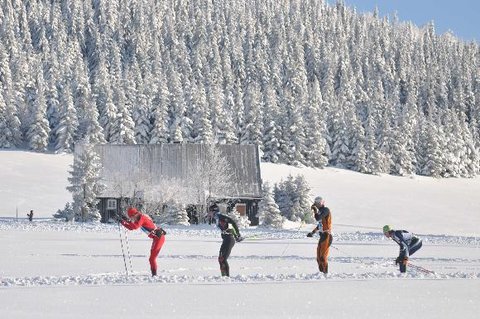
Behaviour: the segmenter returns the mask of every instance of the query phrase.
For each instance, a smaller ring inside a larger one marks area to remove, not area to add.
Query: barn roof
[[[209,144],[163,144],[141,145],[126,145],[104,144],[95,146],[95,150],[99,156],[103,167],[102,174],[107,187],[101,197],[119,197],[120,193],[127,194],[132,193],[132,189],[142,189],[137,185],[132,185],[140,183],[152,185],[159,185],[166,180],[178,180],[188,183],[199,169],[198,163],[207,156]],[[261,198],[261,179],[258,147],[254,145],[242,145],[236,144],[226,145],[218,144],[214,146],[229,164],[232,175],[232,187],[221,194],[210,194],[216,197],[231,198]],[[122,181],[122,185],[128,189],[118,190],[118,181]]]

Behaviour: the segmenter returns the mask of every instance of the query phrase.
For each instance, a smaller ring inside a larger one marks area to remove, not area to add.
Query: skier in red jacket
[[[157,276],[157,264],[156,259],[165,241],[165,237],[166,233],[161,227],[156,226],[152,220],[147,214],[143,214],[134,207],[130,207],[127,211],[128,217],[129,215],[129,220],[124,216],[118,220],[123,226],[130,230],[134,230],[139,228],[143,231],[149,235],[147,236],[153,239],[149,260],[152,276]]]

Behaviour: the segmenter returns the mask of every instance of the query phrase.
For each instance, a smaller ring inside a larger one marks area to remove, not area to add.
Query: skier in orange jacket
[[[313,205],[311,207],[313,213],[316,221],[318,222],[317,226],[309,233],[308,232],[307,237],[312,237],[317,232],[319,232],[320,238],[317,247],[317,260],[319,271],[325,274],[329,273],[328,272],[328,262],[329,248],[332,242],[333,238],[331,234],[331,213],[328,207],[325,206],[325,200],[321,196],[317,196],[314,201]]]

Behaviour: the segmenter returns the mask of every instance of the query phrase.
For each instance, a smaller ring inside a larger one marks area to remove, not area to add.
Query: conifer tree
[[[188,226],[190,225],[188,215],[185,209],[185,205],[178,203],[172,200],[170,200],[165,203],[165,208],[163,213],[162,222],[167,224],[176,225],[183,225]]]
[[[46,103],[44,93],[44,88],[43,77],[41,73],[37,75],[36,85],[37,89],[33,98],[32,104],[33,118],[32,122],[30,125],[26,136],[30,149],[39,152],[43,152],[47,150],[48,144],[48,138],[50,130],[48,121],[46,117]]]
[[[20,147],[22,142],[21,131],[21,123],[16,110],[16,106],[14,98],[14,93],[12,89],[12,76],[10,71],[10,67],[8,63],[8,59],[2,43],[0,43],[0,85],[4,88],[3,92],[0,92],[0,148],[5,148]]]
[[[309,195],[310,189],[305,179],[302,175],[296,176],[289,175],[285,181],[275,184],[274,193],[275,201],[278,205],[282,215],[288,219],[295,222],[300,222],[300,221],[309,223],[313,221],[310,213],[310,204]]]
[[[318,80],[317,80],[315,76],[309,88],[309,100],[306,107],[305,118],[305,127],[306,143],[307,147],[304,154],[305,162],[307,165],[319,168],[325,167],[328,162],[326,147],[326,138],[325,140],[326,128],[325,121],[327,108],[325,103],[322,98]]]
[[[98,199],[105,187],[101,179],[101,169],[102,169],[98,155],[96,153],[92,144],[85,143],[80,151],[81,153],[75,157],[70,174],[71,175],[68,179],[71,185],[67,187],[67,190],[72,193],[73,199],[73,209],[75,216],[75,220],[84,222],[89,221],[100,221],[100,214],[97,208]]]
[[[279,207],[276,203],[273,196],[272,188],[268,183],[264,183],[262,187],[263,197],[259,204],[257,217],[259,217],[260,225],[268,227],[277,228],[281,228],[284,222],[284,220],[281,214]]]
[[[114,88],[114,92],[116,96],[117,111],[114,122],[112,124],[112,128],[110,132],[110,142],[116,144],[135,144],[134,128],[135,124],[132,119],[127,105],[125,96],[121,87],[119,88]]]
[[[155,144],[164,143],[168,142],[169,135],[168,120],[168,105],[170,104],[169,93],[165,78],[162,72],[159,71],[158,80],[152,82],[153,90],[158,93],[153,95],[152,102],[151,101],[152,109],[150,110],[151,116],[152,128],[150,134],[150,144]]]
[[[99,123],[99,115],[95,100],[92,94],[92,89],[87,77],[87,65],[83,62],[75,64],[72,85],[72,90],[73,102],[77,113],[78,123],[78,129],[75,137],[75,141],[84,139],[88,142],[94,145],[97,144],[103,144],[105,141],[103,130]]]
[[[356,13],[341,1],[335,4],[319,1],[233,0],[229,2],[193,3],[187,0],[102,2],[73,0],[68,3],[37,1],[25,3],[4,1],[0,13],[0,81],[8,122],[1,118],[4,133],[2,147],[26,147],[44,151],[56,146],[61,113],[64,107],[59,101],[67,101],[65,86],[69,86],[79,121],[73,140],[87,139],[101,143],[255,143],[261,145],[264,161],[321,167],[326,157],[332,165],[366,172],[408,175],[413,171],[431,176],[469,176],[478,174],[480,87],[478,79],[479,47],[477,43],[466,43],[451,34],[437,35],[433,23],[420,28],[411,23],[380,17],[378,11],[368,15]],[[311,149],[322,149],[322,138],[308,123],[315,116],[326,128],[322,134],[326,144],[320,158]],[[438,133],[435,156],[425,150],[427,138],[420,134],[427,130]],[[45,110],[36,106],[39,89],[35,77],[41,69]],[[39,117],[48,120],[49,131],[39,129]],[[430,162],[436,169],[422,169]],[[32,135],[37,139],[32,147]]]
[[[62,92],[62,100],[61,102],[62,108],[60,111],[60,117],[59,121],[57,125],[54,129],[55,135],[55,150],[57,153],[66,152],[70,152],[74,151],[75,137],[75,133],[78,127],[78,122],[76,110],[74,106],[73,100],[70,88],[67,84]]]

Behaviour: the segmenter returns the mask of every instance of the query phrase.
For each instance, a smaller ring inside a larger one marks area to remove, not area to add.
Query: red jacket
[[[154,232],[157,228],[157,227],[153,222],[151,218],[147,215],[142,213],[138,219],[139,220],[133,221],[129,221],[121,220],[121,224],[125,227],[130,230],[141,228],[141,230],[148,234],[148,237],[153,238],[157,238],[157,237],[154,233]]]

